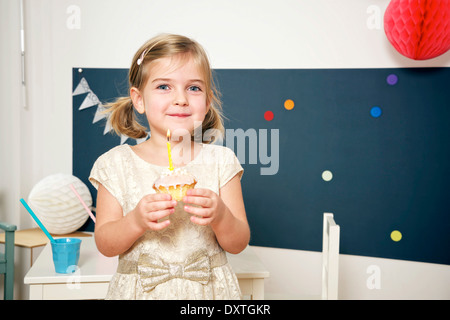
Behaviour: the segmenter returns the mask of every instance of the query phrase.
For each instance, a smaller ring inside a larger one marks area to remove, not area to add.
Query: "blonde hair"
[[[212,129],[216,129],[223,135],[224,129],[221,102],[219,96],[220,95],[215,84],[212,72],[207,55],[203,48],[195,41],[184,36],[172,34],[161,34],[145,42],[134,55],[128,75],[129,88],[135,87],[142,92],[149,76],[149,64],[158,59],[182,54],[181,55],[192,57],[194,61],[200,68],[205,80],[207,100],[210,104],[209,110],[202,124],[202,138],[207,130]],[[110,113],[110,123],[116,133],[125,135],[135,139],[142,138],[147,135],[146,128],[137,121],[131,98],[128,94],[128,96],[119,98],[114,102],[105,105],[107,113]],[[210,142],[206,138],[204,142]]]

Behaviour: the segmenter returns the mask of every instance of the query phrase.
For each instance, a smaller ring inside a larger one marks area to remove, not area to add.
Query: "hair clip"
[[[147,49],[143,51],[140,57],[137,61],[137,65],[140,66],[143,61],[144,57],[147,52],[148,49]]]

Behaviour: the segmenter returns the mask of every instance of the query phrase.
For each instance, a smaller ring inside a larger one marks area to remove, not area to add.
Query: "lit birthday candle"
[[[171,151],[170,139],[171,137],[170,129],[168,129],[167,134],[167,145],[169,161],[169,170],[172,171],[173,171],[174,168],[173,167]]]

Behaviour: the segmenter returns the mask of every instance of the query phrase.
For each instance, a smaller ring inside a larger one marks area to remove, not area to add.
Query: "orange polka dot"
[[[290,99],[287,99],[284,103],[284,105],[285,109],[290,110],[292,110],[294,107],[294,101]]]

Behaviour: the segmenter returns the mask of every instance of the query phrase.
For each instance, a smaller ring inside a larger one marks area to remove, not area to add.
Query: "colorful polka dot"
[[[328,170],[324,170],[326,171],[323,171],[322,175],[322,179],[327,182],[332,180],[333,176],[332,172]]]
[[[391,74],[387,76],[386,81],[388,84],[392,86],[393,85],[397,84],[398,80],[398,76],[394,74]]]
[[[286,110],[291,110],[294,108],[294,104],[295,105],[293,100],[289,99],[288,99],[284,102],[284,106]]]
[[[273,112],[271,111],[266,111],[264,114],[264,116],[265,120],[269,121],[273,120],[274,116]]]
[[[371,108],[370,113],[372,117],[377,118],[381,116],[382,112],[381,108],[377,106],[375,106]]]
[[[390,234],[392,240],[396,242],[400,241],[402,239],[402,235],[400,231],[396,230],[395,230],[391,232],[391,236]]]

